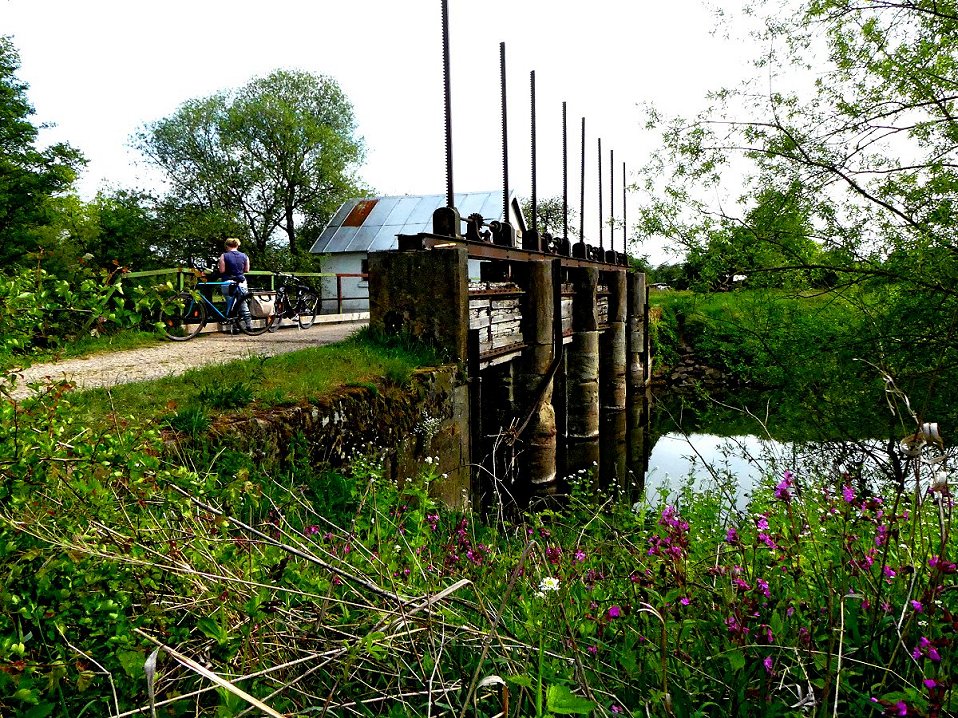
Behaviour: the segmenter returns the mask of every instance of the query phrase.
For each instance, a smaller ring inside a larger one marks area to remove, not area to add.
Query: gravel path
[[[366,320],[332,323],[318,323],[306,330],[292,327],[254,337],[245,335],[232,336],[222,333],[204,334],[186,342],[166,342],[154,347],[105,354],[53,363],[34,365],[18,373],[11,397],[18,400],[32,392],[28,384],[52,380],[67,380],[79,388],[93,388],[154,379],[182,373],[191,368],[208,364],[222,363],[251,356],[269,356],[340,341],[367,324]]]

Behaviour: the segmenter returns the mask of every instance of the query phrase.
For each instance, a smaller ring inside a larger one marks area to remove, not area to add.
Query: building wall
[[[364,312],[369,310],[368,293],[368,281],[357,277],[343,277],[341,281],[343,296],[353,298],[344,301],[342,307],[342,313]],[[352,274],[362,273],[362,264],[366,257],[366,252],[359,253],[337,253],[322,256],[322,267],[323,273]],[[335,314],[339,312],[337,301],[337,282],[335,277],[328,277],[321,280],[323,301],[322,314]]]

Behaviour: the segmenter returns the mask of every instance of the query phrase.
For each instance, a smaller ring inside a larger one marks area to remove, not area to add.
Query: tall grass
[[[376,457],[355,457],[348,474],[319,476],[307,466],[273,472],[236,453],[163,462],[155,429],[86,424],[65,404],[69,397],[52,393],[3,410],[0,461],[8,477],[0,488],[0,560],[4,577],[0,623],[0,711],[18,715],[148,715],[152,687],[157,715],[224,716],[263,715],[517,716],[570,714],[655,716],[840,715],[944,715],[955,712],[956,542],[952,530],[951,461],[931,426],[887,447],[883,460],[853,470],[830,461],[804,474],[772,467],[743,511],[722,490],[684,491],[674,499],[652,496],[636,502],[598,493],[587,475],[580,475],[568,502],[509,523],[440,508],[428,496],[437,472],[434,460],[399,485],[387,482]]]

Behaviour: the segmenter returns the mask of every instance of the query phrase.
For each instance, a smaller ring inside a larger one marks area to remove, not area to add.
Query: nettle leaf
[[[734,673],[744,669],[746,662],[744,654],[741,650],[734,650],[725,655],[730,664],[731,671]]]
[[[125,673],[132,678],[138,678],[142,676],[144,672],[143,666],[145,659],[145,653],[141,651],[119,650],[116,654],[118,660]]]
[[[596,707],[595,702],[573,694],[568,687],[561,685],[552,685],[548,687],[546,697],[547,707],[550,712],[563,715],[574,714],[589,715]]]
[[[533,687],[533,682],[531,677],[527,675],[510,675],[506,677],[507,682],[530,689]]]
[[[228,633],[220,623],[211,617],[202,617],[197,622],[197,627],[208,637],[216,640],[218,644],[223,645],[228,641],[229,637]]]

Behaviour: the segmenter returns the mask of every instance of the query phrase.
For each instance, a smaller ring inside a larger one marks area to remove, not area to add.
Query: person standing
[[[249,290],[245,274],[250,271],[250,261],[248,256],[239,250],[240,240],[236,238],[226,238],[225,243],[225,252],[218,258],[218,267],[222,280],[231,280],[237,284],[224,284],[221,291],[226,298],[228,306],[230,301],[240,301]],[[240,302],[240,317],[247,329],[251,329],[252,321],[247,302]]]

